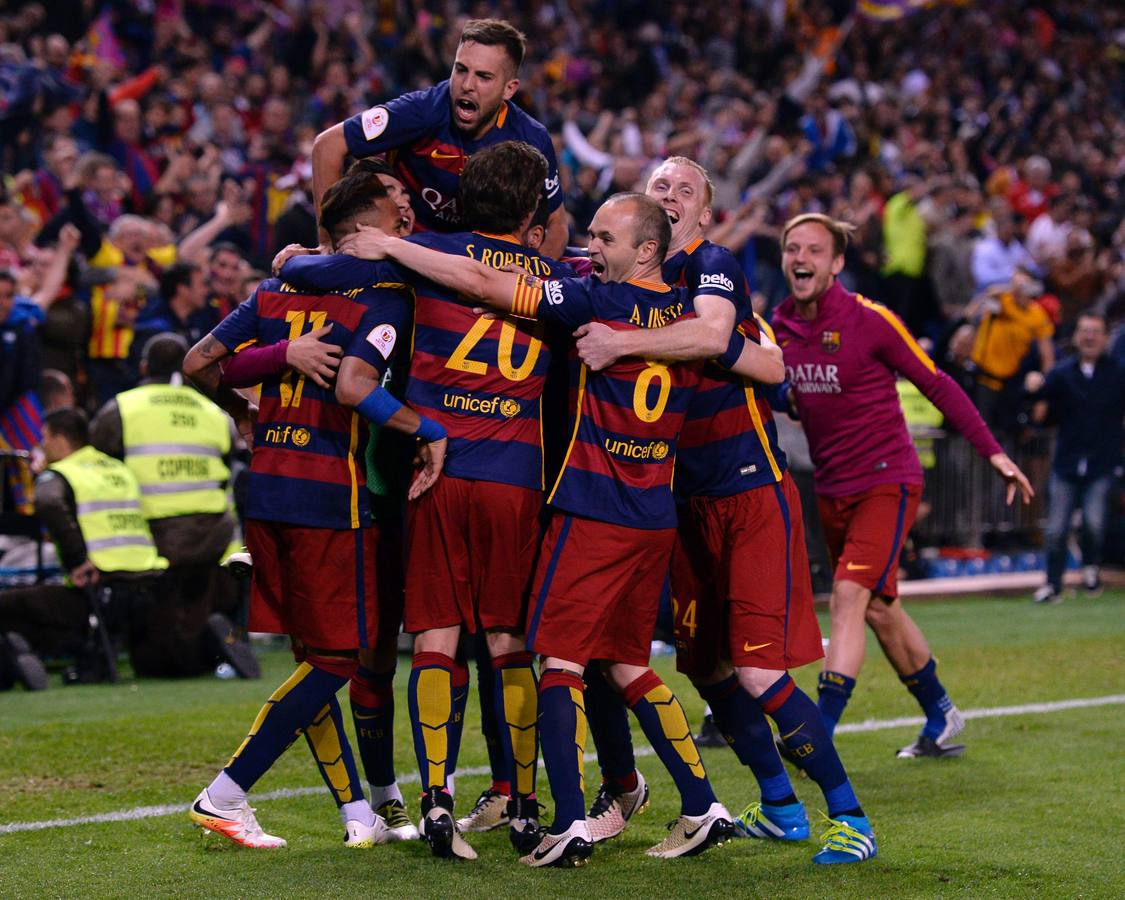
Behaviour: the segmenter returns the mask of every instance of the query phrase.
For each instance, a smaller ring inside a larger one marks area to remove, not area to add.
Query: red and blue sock
[[[763,803],[778,806],[797,802],[789,777],[774,744],[773,733],[761,707],[741,686],[736,675],[732,674],[717,684],[698,687],[699,694],[711,707],[713,720],[741,763],[749,767],[759,786]]]
[[[636,716],[647,738],[678,788],[681,798],[681,814],[695,816],[703,815],[716,800],[685,715],[676,697],[658,676],[650,669],[627,686],[623,694],[626,703]]]
[[[424,793],[432,788],[445,790],[447,773],[452,772],[451,760],[456,750],[452,745],[451,725],[454,719],[453,685],[454,659],[444,654],[424,651],[415,653],[408,685],[408,699],[415,752]]]
[[[825,671],[818,676],[818,706],[829,736],[832,736],[856,685],[855,679],[837,672]]]
[[[810,698],[798,688],[789,675],[785,674],[757,699],[764,713],[772,718],[777,724],[782,741],[799,759],[801,767],[820,787],[824,795],[830,817],[834,818],[842,814],[859,816],[863,813],[823,719]]]
[[[384,787],[396,783],[394,759],[394,698],[393,683],[395,668],[380,673],[359,665],[349,685],[349,695],[359,752],[367,782],[374,786]]]
[[[350,677],[350,671],[345,671],[334,661],[323,663],[307,659],[299,663],[293,674],[273,693],[260,710],[247,736],[225,767],[226,774],[244,791],[248,791],[325,708]],[[350,660],[352,669],[356,661]]]
[[[509,783],[509,794],[530,797],[534,796],[539,747],[537,724],[538,686],[533,664],[535,654],[525,651],[499,655],[492,660],[495,686],[494,703],[497,714],[500,740],[504,750]]]
[[[901,681],[915,698],[926,716],[926,721],[921,734],[935,741],[945,728],[947,713],[953,708],[953,704],[936,674],[936,661],[932,656],[924,667],[912,675],[900,676]]]
[[[539,681],[538,721],[541,738],[543,760],[555,805],[555,817],[549,831],[553,834],[562,834],[576,821],[584,819],[586,814],[584,791],[584,756],[587,728],[583,694],[584,684],[581,675],[562,669],[546,669]]]

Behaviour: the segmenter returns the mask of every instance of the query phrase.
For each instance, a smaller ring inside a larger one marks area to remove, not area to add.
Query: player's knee
[[[834,584],[830,600],[830,607],[832,612],[859,613],[869,606],[872,595],[870,590],[857,583],[844,580]]]
[[[457,654],[460,632],[459,626],[444,628],[439,628],[421,632],[416,637],[414,647],[415,654],[422,653],[438,653],[452,658]]]
[[[899,612],[900,608],[897,601],[890,603],[879,600],[869,604],[865,613],[865,622],[877,632],[881,630],[895,627],[900,617]]]
[[[621,663],[612,663],[605,671],[606,678],[618,693],[622,693],[640,677],[651,671],[648,667],[632,665]]]
[[[519,653],[525,651],[526,643],[523,635],[510,632],[497,630],[486,632],[486,640],[490,656],[494,658],[513,653]]]
[[[739,682],[743,689],[756,699],[762,695],[782,677],[787,673],[782,670],[775,670],[752,667],[738,667],[736,670]]]
[[[542,657],[540,660],[540,674],[544,673],[550,670],[559,670],[568,672],[583,676],[585,669],[583,665],[569,661],[554,657]]]

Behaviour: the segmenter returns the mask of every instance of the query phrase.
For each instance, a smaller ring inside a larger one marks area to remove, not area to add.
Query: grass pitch
[[[895,760],[894,751],[914,738],[915,726],[839,735],[838,747],[880,842],[876,859],[856,866],[816,867],[810,861],[816,843],[776,845],[742,839],[693,859],[662,861],[643,856],[679,811],[674,787],[653,756],[638,760],[652,787],[652,806],[618,839],[598,848],[590,865],[575,871],[527,870],[516,863],[503,831],[469,837],[481,856],[474,864],[433,860],[421,842],[353,852],[342,847],[339,818],[324,790],[258,803],[258,816],[267,830],[288,838],[289,850],[248,852],[192,829],[183,811],[122,821],[5,832],[5,824],[71,818],[171,804],[186,806],[238,745],[262,701],[293,667],[288,654],[277,651],[264,654],[262,681],[127,682],[116,687],[94,686],[0,695],[0,897],[529,897],[793,897],[1125,897],[1121,842],[1125,835],[1125,712],[1120,705],[975,719],[966,730],[967,755],[957,760]],[[1125,592],[1113,591],[1096,600],[1077,599],[1042,609],[1022,599],[981,598],[908,604],[940,659],[939,673],[960,708],[974,710],[1125,693]],[[844,722],[917,716],[919,711],[871,640],[868,659]],[[753,781],[726,748],[702,751],[717,793],[733,814],[757,796]],[[303,742],[298,742],[256,788],[257,793],[319,785],[318,776]],[[404,677],[398,687],[397,761],[400,775],[415,771],[405,714]],[[695,725],[703,712],[698,698],[665,657],[654,665],[678,693]],[[461,757],[463,770],[486,764],[473,701]],[[486,784],[485,776],[462,776],[457,781],[458,810],[466,810]],[[815,819],[823,803],[816,786],[802,777],[794,785]],[[796,673],[801,686],[814,693],[816,666]],[[599,777],[594,763],[587,765],[588,798]],[[417,815],[416,785],[406,784],[407,803]],[[549,799],[545,776],[540,774],[541,795]]]

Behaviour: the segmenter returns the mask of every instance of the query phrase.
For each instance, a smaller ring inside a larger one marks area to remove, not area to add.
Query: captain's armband
[[[543,280],[534,276],[522,273],[518,276],[511,300],[511,314],[516,317],[536,320],[539,304],[543,290]]]

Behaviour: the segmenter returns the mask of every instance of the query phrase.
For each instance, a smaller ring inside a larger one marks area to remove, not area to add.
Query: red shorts
[[[889,602],[897,597],[897,569],[902,546],[913,524],[922,491],[920,484],[880,484],[860,493],[841,497],[818,496],[817,503],[829,553],[835,567],[834,579],[856,582]]]
[[[528,648],[536,653],[584,665],[594,658],[642,666],[648,665],[661,592],[667,578],[669,559],[675,537],[675,529],[648,530],[631,528],[558,513],[554,514],[543,541],[531,594],[534,603],[528,622]]]
[[[539,517],[543,501],[542,492],[515,486],[443,476],[424,496],[408,504],[406,528],[406,572],[405,629],[413,633],[461,624],[470,634],[480,628],[522,631],[528,587],[540,534]]]
[[[245,521],[245,541],[254,561],[248,629],[252,631],[286,634],[310,648],[325,650],[356,650],[374,645],[379,623],[375,562],[377,549],[375,529],[340,530],[297,526],[258,520]]]
[[[671,572],[678,670],[690,676],[708,677],[724,659],[738,666],[788,671],[823,658],[820,627],[815,616],[799,494],[788,472],[779,483],[756,488],[728,497],[697,497],[692,499],[690,513],[681,524]]]

